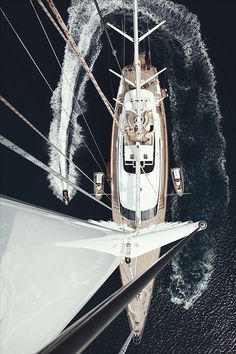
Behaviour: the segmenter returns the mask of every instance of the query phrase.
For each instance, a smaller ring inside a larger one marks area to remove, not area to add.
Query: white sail
[[[0,273],[1,299],[0,350],[1,354],[23,353],[28,354],[36,352],[63,330],[68,323],[84,305],[117,267],[124,254],[124,243],[120,232],[107,229],[59,214],[0,197],[1,233],[1,260]],[[78,240],[77,248],[64,246]]]
[[[184,237],[188,235],[199,227],[199,223],[165,223],[157,225],[135,232],[127,227],[126,230],[122,230],[119,225],[109,222],[86,222],[57,213],[4,198],[0,198],[1,228],[1,260],[0,269],[1,295],[0,352],[6,354],[14,353],[16,348],[18,354],[28,354],[35,353],[62,331],[63,329],[105,281],[121,262],[128,249],[130,258],[136,257]]]

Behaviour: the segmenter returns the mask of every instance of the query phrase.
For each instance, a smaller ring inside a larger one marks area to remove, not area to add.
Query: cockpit
[[[125,130],[124,128],[125,133],[123,141],[123,156],[124,170],[129,173],[135,173],[136,165],[136,150],[136,142],[140,142],[139,149],[139,155],[140,161],[141,173],[149,173],[153,171],[155,163],[155,140],[154,129],[153,116],[151,110],[150,112],[146,111],[141,114],[141,118],[142,124],[139,134],[136,134],[135,130],[136,116],[132,111],[126,112]]]
[[[155,142],[154,140],[153,145],[143,145],[141,144],[139,148],[140,164],[140,173],[149,173],[153,171],[155,163]],[[124,142],[123,145],[123,156],[124,170],[128,173],[135,173],[136,167],[136,157],[135,159],[136,151],[136,146],[134,145],[129,145]]]

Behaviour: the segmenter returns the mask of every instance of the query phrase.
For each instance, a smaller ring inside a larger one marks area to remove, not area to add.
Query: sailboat
[[[112,221],[84,221],[24,203],[2,196],[0,200],[1,214],[1,265],[0,269],[1,283],[1,311],[0,336],[1,354],[20,353],[30,354],[38,352],[59,335],[72,319],[96,292],[118,266],[124,288],[158,261],[161,247],[205,229],[206,225],[205,221],[165,222],[168,178],[168,152],[167,129],[164,105],[165,91],[161,89],[158,77],[164,69],[160,71],[145,61],[145,55],[139,51],[139,43],[162,25],[164,21],[139,38],[137,0],[133,0],[133,37],[110,24],[108,25],[129,40],[134,46],[134,59],[132,64],[123,68],[121,73],[112,72],[120,78],[120,83],[114,113],[98,86],[97,90],[113,117],[110,169],[112,203],[110,207],[101,201],[101,190],[93,195],[76,186],[77,190],[112,211]],[[150,280],[127,306],[127,311],[133,340],[138,343],[141,339],[151,300],[154,280]],[[54,175],[67,185],[73,183],[1,135],[0,142],[39,167]],[[49,6],[76,54],[87,68],[69,31],[63,22],[52,0],[48,0]],[[64,202],[69,203],[68,190],[63,190]],[[89,69],[88,74],[96,87],[97,83]],[[1,96],[1,100],[10,108],[10,104]],[[96,181],[102,185],[101,181],[96,174]]]

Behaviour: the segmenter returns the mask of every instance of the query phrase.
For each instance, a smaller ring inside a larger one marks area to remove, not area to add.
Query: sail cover
[[[123,232],[111,230],[60,214],[42,209],[4,198],[0,198],[1,232],[1,243],[0,247],[1,255],[0,276],[1,296],[0,349],[1,354],[15,353],[30,354],[35,353],[62,331],[68,323],[106,280],[119,264],[124,253]],[[76,241],[77,247],[69,247]]]

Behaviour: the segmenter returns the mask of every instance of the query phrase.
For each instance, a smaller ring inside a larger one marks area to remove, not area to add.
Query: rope
[[[11,105],[4,97],[0,95],[0,100],[11,110],[20,118],[32,129],[41,137],[50,145],[59,152],[62,156],[66,158],[66,160],[70,163],[80,172],[91,182],[92,182],[95,187],[96,185],[92,179],[84,172],[70,159],[62,152],[58,148],[55,144],[54,144],[44,135],[26,118]],[[111,199],[108,196],[109,200]]]
[[[24,158],[47,172],[52,174],[56,177],[60,179],[64,182],[67,183],[80,192],[103,206],[112,211],[111,207],[110,207],[104,203],[97,199],[81,188],[77,186],[73,183],[42,162],[34,157],[24,150],[1,135],[0,136],[0,143]]]
[[[47,40],[56,59],[58,64],[61,69],[62,74],[66,80],[67,83],[73,95],[73,99],[74,98],[82,116],[92,138],[100,156],[104,164],[106,170],[107,172],[107,167],[101,152],[95,138],[87,121],[79,103],[69,82],[66,75],[62,70],[62,66],[60,62],[52,44],[46,32],[45,28],[42,23],[36,10],[34,4],[33,6],[32,0],[30,0],[31,5],[39,22]],[[46,10],[45,12],[47,13],[48,12],[44,5],[41,7]],[[102,170],[100,166],[98,167]],[[49,12],[49,16],[51,16],[50,14]],[[53,17],[52,20],[54,22]],[[64,40],[66,40],[65,37]]]

